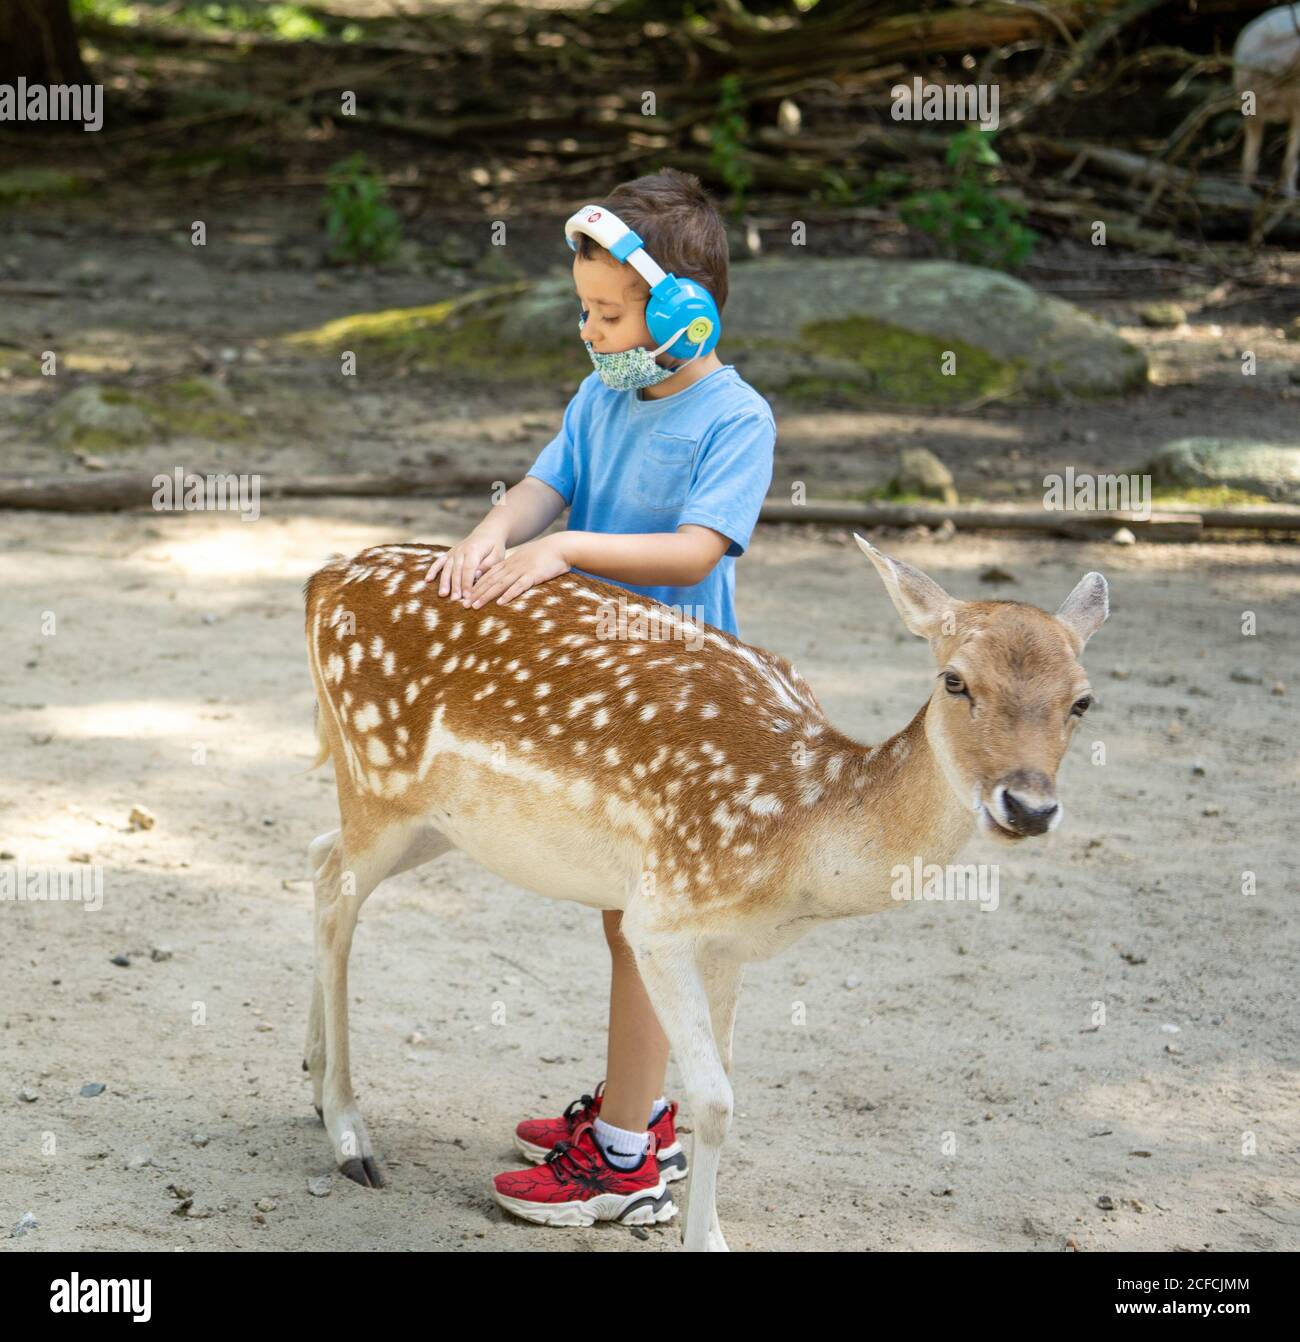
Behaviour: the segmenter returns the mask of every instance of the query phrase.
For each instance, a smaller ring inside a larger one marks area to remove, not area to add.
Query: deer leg
[[[382,1187],[384,1180],[367,1130],[355,1100],[350,1075],[348,1024],[347,969],[353,934],[362,903],[385,877],[420,863],[452,846],[441,838],[396,827],[385,832],[360,851],[350,850],[346,835],[333,845],[315,876],[315,934],[316,972],[321,992],[325,1058],[322,1097],[323,1120],[341,1172],[365,1187]]]
[[[326,1053],[324,1023],[324,999],[317,958],[313,973],[313,983],[303,1067],[311,1076],[313,1084],[313,1104],[317,1114],[323,1120],[323,1089],[326,1066]],[[394,875],[433,859],[449,850],[452,845],[436,832],[424,831],[411,841],[402,857],[386,875]],[[318,879],[325,864],[336,847],[340,832],[336,829],[315,839],[309,847],[309,863],[314,879]]]
[[[1242,184],[1248,187],[1252,186],[1257,172],[1263,137],[1263,121],[1258,114],[1244,118],[1244,140],[1241,173]]]
[[[323,995],[318,969],[314,964],[313,971],[313,983],[306,1042],[304,1051],[303,1070],[311,1074],[313,1085],[313,1102],[317,1115],[323,1119],[322,1092],[325,1067],[325,1051],[323,1013]],[[309,866],[315,881],[336,844],[340,831],[336,829],[315,839],[309,847]]]
[[[1300,101],[1298,101],[1290,120],[1284,156],[1281,181],[1283,195],[1294,199],[1297,195],[1297,179],[1300,174]]]
[[[715,1200],[717,1167],[733,1109],[732,1090],[713,1033],[711,1006],[693,944],[683,938],[642,933],[636,927],[630,930],[626,913],[622,930],[636,957],[638,970],[680,1068],[694,1127],[690,1196],[683,1244],[688,1251],[704,1251],[726,1247],[717,1228]]]
[[[701,969],[706,993],[709,1000],[713,1034],[723,1068],[729,1078],[731,1074],[734,1027],[744,966],[742,962],[717,954],[701,955]]]

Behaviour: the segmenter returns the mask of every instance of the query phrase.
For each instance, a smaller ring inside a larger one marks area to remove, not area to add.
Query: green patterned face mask
[[[676,368],[663,368],[655,362],[656,356],[671,346],[682,333],[678,331],[654,351],[641,346],[611,354],[598,353],[589,340],[583,342],[598,374],[605,385],[614,390],[632,390],[654,386],[680,371],[684,364]],[[581,333],[584,322],[580,317],[579,329]],[[698,352],[688,363],[699,357]]]

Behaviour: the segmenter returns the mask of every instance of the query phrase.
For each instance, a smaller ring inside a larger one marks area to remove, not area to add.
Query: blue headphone
[[[674,340],[663,352],[678,358],[688,359],[709,354],[717,344],[722,330],[721,320],[713,296],[697,282],[666,273],[646,252],[642,238],[605,206],[589,204],[576,211],[565,223],[565,234],[569,247],[577,252],[577,233],[586,234],[602,245],[618,262],[630,264],[651,287],[645,315],[646,324],[657,347]]]

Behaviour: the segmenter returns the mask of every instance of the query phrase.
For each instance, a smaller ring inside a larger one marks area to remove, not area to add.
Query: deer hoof
[[[342,1163],[339,1168],[343,1174],[364,1187],[379,1188],[385,1185],[385,1180],[374,1157],[368,1156],[364,1158],[353,1157]]]

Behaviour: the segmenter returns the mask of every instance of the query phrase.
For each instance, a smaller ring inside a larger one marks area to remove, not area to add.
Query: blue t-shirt
[[[772,478],[776,427],[768,402],[741,378],[733,366],[726,365],[672,396],[643,400],[634,392],[608,389],[594,370],[582,383],[565,411],[562,427],[528,471],[561,494],[570,508],[568,529],[617,534],[672,532],[685,523],[704,525],[730,538],[731,544],[705,580],[692,586],[640,586],[587,574],[666,603],[739,637],[735,611],[735,557],[744,553]]]

